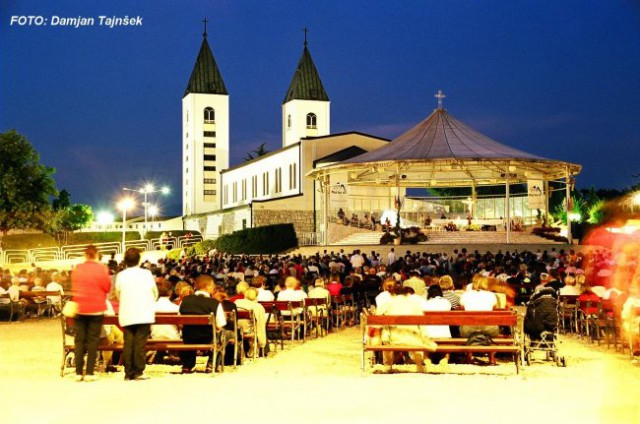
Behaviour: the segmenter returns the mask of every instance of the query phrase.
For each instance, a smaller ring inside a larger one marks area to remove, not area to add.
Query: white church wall
[[[247,205],[255,200],[266,200],[292,196],[300,193],[300,148],[298,144],[246,164],[222,173],[222,208],[226,209],[243,205]]]

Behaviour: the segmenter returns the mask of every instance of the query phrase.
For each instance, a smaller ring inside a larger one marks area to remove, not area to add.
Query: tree
[[[262,143],[258,148],[248,152],[244,159],[245,163],[259,157],[266,155],[268,152],[265,147],[266,143]]]
[[[50,217],[44,231],[56,236],[59,244],[63,245],[67,244],[69,233],[83,228],[90,224],[93,219],[93,214],[91,206],[84,204],[71,204],[70,200],[71,196],[67,190],[62,189],[57,198],[53,199],[52,204],[52,209],[49,213]]]
[[[55,172],[54,168],[40,164],[40,157],[31,144],[26,138],[14,130],[0,134],[0,230],[4,236],[11,229],[43,228],[47,218],[47,212],[50,211],[49,197],[58,194],[52,176]]]

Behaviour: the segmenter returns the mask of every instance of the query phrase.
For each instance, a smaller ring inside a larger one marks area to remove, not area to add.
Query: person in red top
[[[582,292],[578,298],[580,305],[580,309],[586,316],[598,314],[598,302],[600,302],[600,297],[591,290],[591,285],[585,284],[582,288]],[[589,307],[587,307],[587,302],[590,302]]]
[[[75,268],[71,276],[72,284],[73,300],[78,303],[78,310],[75,320],[76,333],[75,342],[76,381],[95,381],[94,370],[97,353],[97,347],[100,337],[100,332],[106,307],[107,295],[110,291],[111,283],[107,267],[98,261],[98,252],[95,246],[91,245],[85,249],[86,261]],[[86,371],[83,376],[84,354],[87,354]]]

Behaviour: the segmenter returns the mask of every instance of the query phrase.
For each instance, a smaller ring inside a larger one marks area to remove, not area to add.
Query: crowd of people
[[[134,249],[125,253],[123,264],[110,259],[108,266],[100,265],[95,248],[87,251],[87,262],[76,267],[71,273],[34,269],[13,275],[7,270],[2,271],[0,294],[7,291],[14,300],[18,291],[44,286],[49,291],[53,283],[62,290],[72,290],[74,299],[80,304],[76,341],[80,348],[76,361],[78,380],[91,381],[95,364],[95,348],[100,338],[100,316],[109,309],[104,303],[118,302],[120,322],[124,332],[125,379],[145,379],[143,345],[149,337],[182,337],[185,342],[206,343],[213,335],[201,328],[163,328],[152,325],[154,312],[178,312],[182,314],[216,313],[218,328],[230,331],[223,312],[239,308],[253,310],[258,324],[254,329],[248,322],[240,323],[245,333],[257,332],[257,346],[247,346],[248,351],[268,347],[264,329],[265,311],[259,302],[276,300],[301,300],[307,297],[326,298],[329,303],[331,296],[351,295],[357,309],[381,314],[414,313],[430,310],[494,310],[524,304],[542,293],[558,295],[577,295],[583,300],[611,299],[624,303],[622,314],[626,331],[637,331],[639,323],[629,321],[632,309],[640,306],[638,249],[630,248],[617,252],[598,250],[587,253],[559,250],[487,252],[456,250],[451,254],[407,251],[403,254],[391,249],[384,257],[378,252],[323,251],[310,256],[294,255],[229,255],[213,251],[206,256],[139,264],[140,258]],[[429,338],[451,337],[447,326],[429,326],[422,342],[427,344]],[[179,355],[183,373],[192,372],[195,364],[194,352]],[[494,337],[498,328],[460,328],[460,336],[465,337],[480,330]],[[89,352],[85,371],[81,353]],[[82,282],[90,281],[93,288],[88,292]],[[217,364],[208,363],[208,371]]]

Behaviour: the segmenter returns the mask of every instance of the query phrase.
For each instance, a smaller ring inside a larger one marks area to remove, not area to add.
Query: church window
[[[275,186],[274,193],[280,193],[282,190],[282,168],[276,168],[275,171]]]
[[[216,137],[216,131],[204,131],[203,134],[204,137]]]
[[[242,181],[242,191],[241,200],[244,201],[246,200],[247,196],[247,181],[248,180],[244,179]]]
[[[216,193],[216,191],[214,190],[204,190],[204,195],[215,195]]]
[[[233,191],[232,195],[233,199],[233,203],[236,203],[238,198],[238,186],[237,182],[234,182],[233,185]]]
[[[204,156],[204,160],[207,161],[215,161],[216,159],[216,155],[209,155],[205,154]]]
[[[252,198],[256,198],[258,195],[258,179],[257,175],[253,175],[255,176],[252,176]]]
[[[204,147],[207,148],[214,148],[216,147],[216,143],[204,143]]]
[[[289,189],[292,190],[297,188],[297,163],[293,163],[289,165]]]
[[[204,178],[204,183],[207,184],[214,184],[216,183],[216,179],[214,178]]]
[[[215,112],[213,108],[209,107],[208,107],[204,109],[204,123],[207,124],[211,124],[215,123]]]
[[[223,190],[223,204],[228,204],[228,185],[224,185]]]
[[[268,172],[264,172],[262,177],[263,189],[263,196],[265,196],[269,195],[269,183]]]
[[[291,128],[291,116],[290,113],[287,117],[287,128]]]
[[[311,113],[308,113],[306,117],[306,121],[307,129],[316,129],[317,127],[317,117],[315,114]]]
[[[204,171],[216,171],[216,167],[214,166],[204,166]]]

